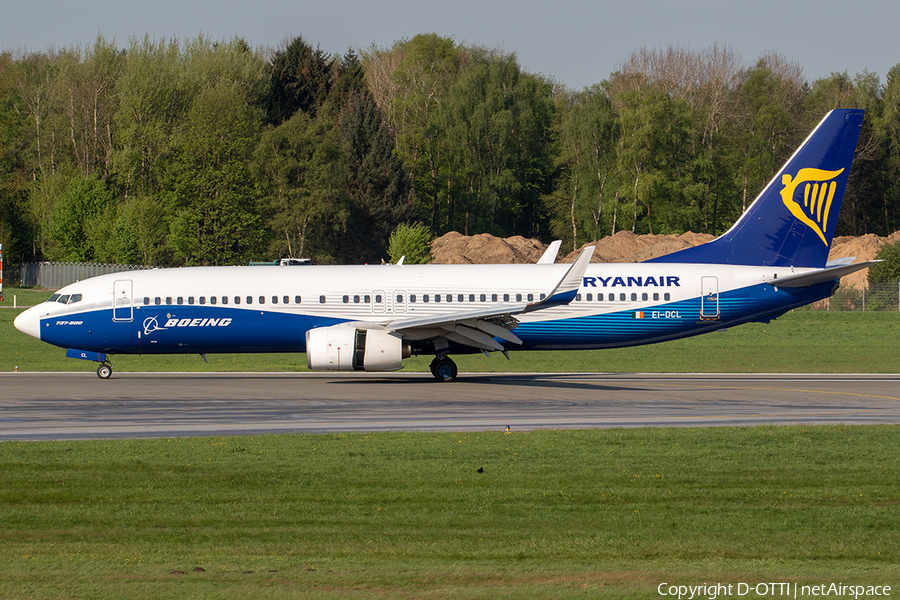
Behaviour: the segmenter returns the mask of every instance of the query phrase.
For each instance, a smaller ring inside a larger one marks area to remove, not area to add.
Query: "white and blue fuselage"
[[[55,346],[111,354],[275,352],[306,352],[306,331],[350,322],[389,323],[394,320],[445,315],[482,308],[539,301],[570,265],[403,265],[322,267],[247,266],[146,270],[100,276],[64,287],[50,300],[23,313],[15,324],[22,330]],[[752,321],[766,321],[790,309],[830,296],[835,286],[834,280],[800,288],[779,288],[767,282],[799,273],[789,268],[650,263],[646,264],[592,264],[587,267],[573,301],[520,316],[514,332],[522,344],[497,340],[512,349],[587,349],[608,348],[667,341]],[[407,337],[413,345],[431,337],[428,331]],[[432,349],[423,343],[422,354]]]

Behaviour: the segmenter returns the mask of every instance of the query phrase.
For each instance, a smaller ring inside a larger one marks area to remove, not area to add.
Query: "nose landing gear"
[[[102,363],[97,370],[97,374],[99,378],[104,379],[109,379],[112,374],[112,365],[109,363]]]
[[[108,359],[108,355],[104,353],[84,350],[68,349],[65,355],[69,358],[99,362],[100,364],[96,371],[99,378],[104,379],[109,379],[112,374],[112,364]]]

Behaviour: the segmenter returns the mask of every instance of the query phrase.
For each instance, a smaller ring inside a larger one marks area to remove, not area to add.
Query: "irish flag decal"
[[[634,312],[633,313],[633,318],[636,319],[643,319],[645,314],[644,311],[636,311]]]

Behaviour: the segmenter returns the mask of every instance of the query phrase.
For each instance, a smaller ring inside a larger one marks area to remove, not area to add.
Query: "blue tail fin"
[[[723,235],[708,243],[647,261],[671,263],[697,263],[772,266],[820,267],[825,265],[838,217],[864,115],[863,110],[834,110],[829,112],[734,225]]]

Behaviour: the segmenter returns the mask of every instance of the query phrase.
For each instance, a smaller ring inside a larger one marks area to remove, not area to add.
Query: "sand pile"
[[[434,240],[432,247],[432,259],[435,264],[492,264],[535,263],[548,246],[537,240],[516,236],[509,238],[498,238],[489,234],[481,234],[474,236],[464,236],[454,231]],[[559,262],[573,262],[583,248],[589,245],[596,246],[592,262],[601,263],[640,262],[713,240],[713,235],[688,232],[680,235],[637,235],[629,231],[620,231],[614,235],[586,245],[571,253],[561,248]],[[870,234],[858,237],[844,236],[833,239],[829,260],[853,256],[859,262],[874,259],[882,245],[900,240],[900,230],[886,237]],[[868,268],[843,278],[842,284],[862,288],[868,275]]]

